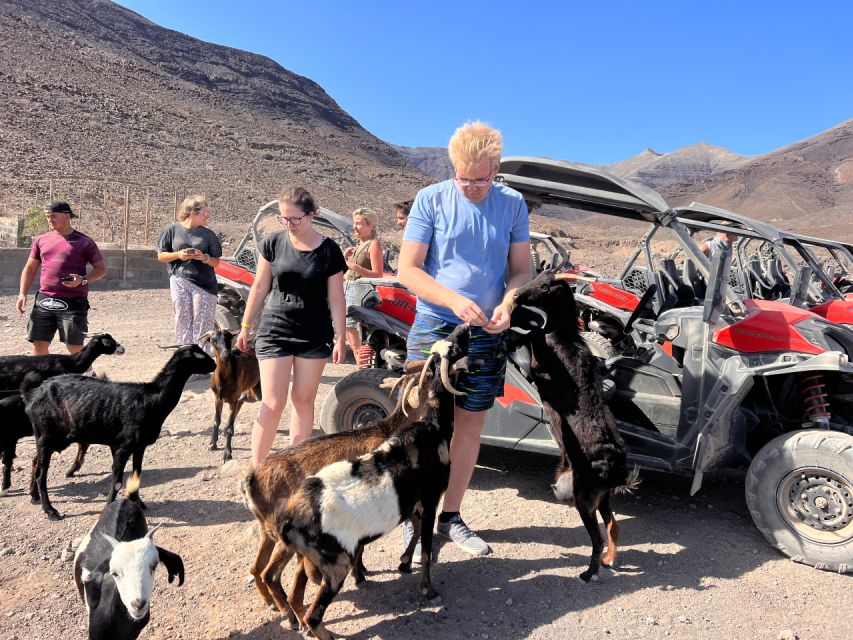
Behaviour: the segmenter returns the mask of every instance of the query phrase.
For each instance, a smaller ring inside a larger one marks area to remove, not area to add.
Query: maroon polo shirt
[[[68,299],[86,297],[88,293],[88,284],[72,288],[66,287],[61,283],[61,278],[72,274],[87,275],[87,264],[94,264],[104,260],[95,242],[88,236],[75,230],[65,237],[54,231],[36,237],[31,248],[30,257],[41,262],[40,286],[39,292],[45,296]]]

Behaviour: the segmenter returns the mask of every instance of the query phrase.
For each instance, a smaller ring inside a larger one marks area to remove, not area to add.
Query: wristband
[[[241,323],[241,327],[247,329],[251,330],[252,326],[251,324],[244,321],[242,322]]]
[[[86,278],[83,278],[81,281],[81,286],[87,285],[89,282],[90,281]]]

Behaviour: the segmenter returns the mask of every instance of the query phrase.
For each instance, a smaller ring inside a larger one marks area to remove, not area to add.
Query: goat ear
[[[382,380],[379,386],[380,389],[394,389],[397,385],[401,379],[401,377],[396,377],[390,376]]]
[[[103,577],[103,573],[91,573],[84,582],[84,593],[87,606],[91,609],[96,609],[100,601]]]
[[[416,374],[420,372],[423,368],[427,360],[414,360],[416,361],[411,361],[406,364],[405,369],[405,374]]]
[[[153,535],[162,525],[162,523],[160,523],[155,526],[146,533],[145,537],[151,540],[153,539]]]
[[[103,533],[102,532],[102,537],[109,543],[112,548],[115,548],[119,543],[119,541],[113,537],[107,534]]]
[[[168,574],[168,582],[172,583],[175,577],[178,576],[178,581],[177,586],[181,586],[184,582],[185,573],[184,566],[181,556],[177,554],[168,551],[158,546],[156,547],[161,563],[166,567]]]
[[[208,331],[199,337],[198,342],[200,346],[210,341],[213,335],[213,331]]]
[[[464,356],[458,360],[453,364],[451,368],[453,372],[462,371],[467,371],[469,366],[468,356]]]

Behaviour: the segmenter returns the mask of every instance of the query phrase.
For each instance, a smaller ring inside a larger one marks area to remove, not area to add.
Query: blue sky
[[[823,131],[853,117],[853,3],[846,0],[805,1],[623,2],[454,2],[439,0],[418,3],[327,0],[278,1],[246,0],[123,0],[119,3],[159,24],[207,41],[265,54],[290,70],[312,79],[367,129],[384,141],[410,146],[444,146],[453,130],[466,120],[481,119],[503,130],[506,155],[540,155],[581,162],[611,163],[633,156],[648,146],[662,153],[703,141],[747,155],[764,153]]]

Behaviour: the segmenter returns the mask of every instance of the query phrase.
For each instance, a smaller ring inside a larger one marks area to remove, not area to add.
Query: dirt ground
[[[554,501],[549,488],[555,459],[485,447],[463,507],[464,518],[493,546],[492,555],[470,559],[452,545],[441,546],[432,576],[444,603],[430,607],[420,600],[417,575],[400,575],[395,571],[401,546],[399,530],[367,547],[368,584],[356,589],[349,579],[325,617],[330,630],[347,638],[526,638],[544,640],[573,637],[648,638],[852,638],[853,584],[851,577],[822,572],[789,561],[767,545],[748,517],[740,481],[706,481],[700,495],[689,497],[689,480],[645,473],[638,494],[615,500],[623,531],[617,571],[605,570],[599,583],[585,584],[576,579],[588,561],[589,540],[575,511]],[[159,569],[152,605],[152,621],[142,639],[297,638],[276,613],[262,606],[247,575],[255,546],[254,520],[242,503],[237,484],[241,467],[248,459],[249,427],[258,409],[248,404],[239,418],[234,442],[236,462],[221,467],[221,452],[207,450],[214,403],[202,381],[188,383],[181,402],[166,422],[160,438],[146,453],[141,492],[148,506],[148,525],[163,523],[157,544],[182,555],[188,576],[182,589],[168,583]],[[106,447],[93,447],[79,477],[66,480],[64,473],[74,456],[73,446],[54,459],[49,481],[53,503],[65,518],[51,523],[25,493],[34,443],[28,438],[19,444],[11,492],[0,500],[0,640],[44,640],[85,637],[85,607],[79,599],[72,579],[71,546],[91,528],[105,503],[110,457]],[[94,367],[115,380],[143,380],[152,378],[170,355],[154,346],[172,342],[170,306],[166,290],[93,292],[90,329],[109,332],[128,348],[124,356],[103,356]],[[0,297],[0,355],[26,352],[25,323],[15,312],[11,295]],[[353,367],[327,365],[317,402],[317,411],[330,387]],[[287,443],[287,413],[275,446]]]

